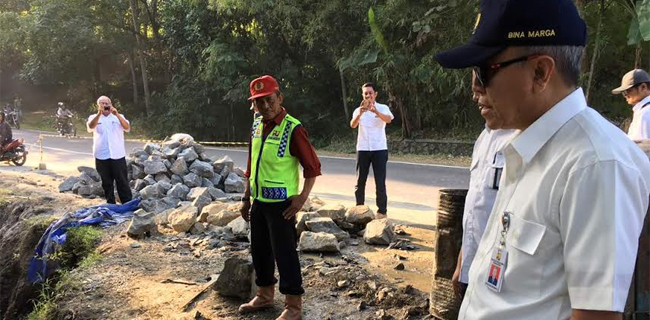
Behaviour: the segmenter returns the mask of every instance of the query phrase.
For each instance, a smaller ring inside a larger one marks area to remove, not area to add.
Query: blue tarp
[[[141,199],[137,198],[129,202],[121,205],[111,204],[104,204],[91,207],[83,208],[73,213],[67,213],[58,220],[52,223],[44,233],[35,249],[35,253],[30,262],[27,274],[28,280],[33,283],[43,283],[55,270],[48,263],[48,259],[49,255],[54,253],[66,240],[67,230],[87,225],[98,225],[105,228],[110,226],[119,224],[132,218],[134,212],[138,207]]]

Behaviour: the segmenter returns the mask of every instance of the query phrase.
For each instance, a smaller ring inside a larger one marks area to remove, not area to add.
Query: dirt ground
[[[281,312],[283,297],[276,291],[276,307],[262,313],[244,316],[237,314],[237,307],[244,301],[222,297],[212,289],[199,302],[183,311],[183,306],[208,285],[209,277],[220,272],[226,259],[233,256],[249,257],[247,242],[215,243],[209,236],[177,235],[169,229],[160,229],[161,234],[144,240],[134,240],[126,237],[126,224],[108,228],[98,249],[104,258],[92,267],[71,272],[78,284],[59,296],[60,319],[74,320],[108,319],[275,319]],[[301,254],[305,290],[304,303],[304,319],[428,319],[428,297],[431,286],[431,273],[435,243],[435,230],[405,225],[400,228],[405,232],[398,238],[409,240],[416,250],[400,250],[364,244],[361,238],[352,238],[340,254],[326,256],[311,254]],[[90,200],[73,195],[58,193],[58,185],[64,177],[48,172],[26,171],[22,169],[8,170],[0,169],[0,190],[11,189],[15,197],[33,198],[36,206],[47,206],[56,215],[85,206],[101,203],[100,199]],[[401,263],[404,270],[396,270],[396,266]]]

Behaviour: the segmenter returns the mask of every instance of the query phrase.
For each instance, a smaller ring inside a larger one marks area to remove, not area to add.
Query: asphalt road
[[[439,190],[443,188],[467,188],[469,181],[469,173],[468,168],[389,161],[387,171],[388,214],[391,218],[429,226],[434,224]],[[14,130],[14,138],[24,138],[30,152],[26,167],[36,167],[41,161],[47,165],[48,169],[65,174],[75,174],[76,167],[80,165],[95,166],[92,154],[92,139],[53,137],[45,137],[42,142],[43,160],[41,158],[38,140],[40,132],[24,130]],[[329,202],[339,202],[347,206],[354,205],[355,167],[355,159],[324,156],[320,156],[323,175],[317,179],[316,184],[312,193]],[[211,157],[228,155],[235,161],[235,165],[245,169],[247,153],[246,148],[216,148],[208,147],[205,152]],[[376,211],[374,182],[371,171],[366,190],[366,203]],[[142,147],[144,142],[126,142],[127,154],[132,148]],[[1,163],[0,171],[10,169],[8,164]]]

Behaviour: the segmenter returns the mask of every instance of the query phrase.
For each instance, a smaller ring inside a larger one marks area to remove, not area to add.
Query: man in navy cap
[[[650,163],[646,155],[620,131],[587,105],[582,89],[577,85],[586,36],[586,26],[571,0],[482,0],[475,30],[468,44],[440,53],[436,57],[444,68],[473,68],[478,78],[472,88],[482,114],[500,119],[500,129],[518,129],[513,138],[503,149],[505,167],[496,201],[469,272],[469,286],[458,317],[463,320],[542,319],[580,320],[620,319],[625,305],[634,269],[639,237],[647,208],[650,191]],[[488,281],[490,270],[500,270],[497,281]]]

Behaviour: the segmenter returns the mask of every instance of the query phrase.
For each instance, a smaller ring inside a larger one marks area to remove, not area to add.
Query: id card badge
[[[487,287],[496,292],[500,292],[501,290],[505,272],[507,264],[507,259],[508,253],[505,248],[494,248],[493,251],[492,256],[488,270],[488,273],[486,283]]]

